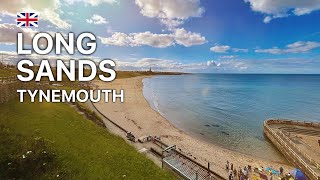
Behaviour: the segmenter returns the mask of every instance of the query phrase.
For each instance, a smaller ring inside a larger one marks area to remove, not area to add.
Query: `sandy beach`
[[[277,162],[248,155],[226,149],[191,136],[175,127],[166,119],[157,112],[152,109],[143,95],[143,79],[148,77],[133,77],[135,78],[118,79],[110,83],[106,83],[98,81],[94,83],[99,86],[99,89],[115,89],[117,90],[124,89],[125,93],[125,98],[124,103],[107,103],[101,102],[95,103],[95,106],[106,116],[121,126],[130,131],[137,137],[145,135],[160,136],[162,141],[170,145],[175,145],[185,153],[190,156],[195,157],[198,162],[206,166],[209,161],[213,170],[224,176],[228,176],[225,167],[226,161],[233,163],[235,167],[251,165],[253,167],[271,167],[277,170],[282,166],[287,171],[291,170],[293,167],[286,163]]]

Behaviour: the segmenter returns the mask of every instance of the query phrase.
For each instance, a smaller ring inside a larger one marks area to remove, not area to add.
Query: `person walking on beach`
[[[284,169],[282,168],[284,167],[280,167],[280,175],[283,176]]]
[[[229,161],[227,159],[226,170],[229,171]]]
[[[234,178],[231,172],[229,175],[229,180],[234,180]]]
[[[231,169],[233,172],[233,163],[231,163]]]

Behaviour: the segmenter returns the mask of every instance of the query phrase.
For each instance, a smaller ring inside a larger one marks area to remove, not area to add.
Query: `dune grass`
[[[143,155],[137,152],[133,147],[129,145],[120,137],[111,134],[105,129],[98,126],[77,113],[74,109],[67,104],[57,103],[31,103],[29,102],[19,103],[16,99],[4,104],[0,104],[0,179],[14,178],[19,179],[22,177],[29,179],[49,179],[53,178],[70,179],[175,179],[175,177],[170,173],[161,169]]]

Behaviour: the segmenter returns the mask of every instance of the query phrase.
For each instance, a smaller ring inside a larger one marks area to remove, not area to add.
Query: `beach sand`
[[[225,169],[226,161],[233,163],[236,168],[242,167],[249,165],[253,167],[271,167],[277,170],[282,166],[287,172],[294,168],[286,163],[276,162],[266,159],[255,157],[226,149],[191,136],[175,127],[166,119],[157,112],[152,109],[143,95],[143,84],[142,80],[147,77],[133,77],[135,78],[119,79],[109,83],[97,81],[94,83],[99,86],[99,89],[115,89],[117,90],[124,89],[125,93],[124,103],[116,102],[118,103],[107,103],[101,102],[95,103],[95,106],[106,116],[121,126],[130,131],[137,137],[145,135],[160,136],[162,141],[170,145],[176,145],[177,149],[181,149],[183,153],[193,158],[195,157],[197,161],[205,166],[210,162],[210,168],[214,171],[226,177],[227,177],[227,173]]]

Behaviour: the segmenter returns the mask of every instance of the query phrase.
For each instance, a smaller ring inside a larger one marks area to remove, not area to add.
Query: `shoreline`
[[[245,155],[246,155],[261,159],[274,162],[276,163],[285,164],[288,162],[281,152],[278,150],[268,138],[266,138],[266,141],[269,141],[275,149],[280,156],[281,156],[282,160],[277,161],[277,160],[265,158],[260,156],[247,153],[235,150],[211,141],[202,135],[204,134],[198,134],[191,132],[187,132],[187,131],[182,129],[175,125],[166,118],[162,113],[155,109],[157,108],[152,106],[144,95],[143,90],[142,91],[144,97],[148,103],[150,108],[151,108],[157,113],[169,122],[173,126],[178,130],[181,131],[187,135],[200,141],[202,141],[205,143],[211,144],[215,146],[217,146],[223,149],[224,149],[238,153]],[[155,77],[153,76],[149,77],[142,78],[143,86],[142,88],[144,87],[144,80],[150,78]]]
[[[97,82],[96,84],[102,89],[106,88],[110,88],[118,90],[123,89],[125,90],[125,103],[107,103],[99,102],[94,105],[105,115],[123,127],[129,130],[138,137],[146,135],[160,136],[162,141],[171,145],[177,145],[177,148],[181,149],[183,153],[193,158],[201,164],[206,165],[209,161],[212,165],[212,170],[220,173],[223,175],[227,175],[225,168],[226,161],[233,163],[235,167],[251,165],[253,167],[270,167],[274,169],[278,169],[281,167],[288,170],[293,168],[292,166],[286,163],[269,160],[227,149],[194,136],[179,129],[173,125],[170,121],[166,119],[158,112],[153,109],[143,94],[143,78],[150,78],[150,76],[139,76],[141,77],[136,77],[124,79],[118,79],[110,83]]]
[[[282,157],[284,161],[278,161],[261,157],[252,154],[246,153],[228,148],[210,141],[205,137],[201,136],[198,134],[190,132],[188,132],[179,128],[171,122],[166,117],[165,119],[164,115],[159,112],[153,108],[151,104],[148,102],[147,98],[143,95],[145,99],[148,103],[149,107],[155,111],[155,112],[161,116],[173,126],[173,127],[187,135],[204,143],[211,144],[218,147],[234,152],[245,155],[269,161],[281,164],[286,164],[287,161],[281,152],[278,152]],[[142,80],[143,84],[142,91],[143,94],[144,81],[145,79],[155,77],[153,76],[149,77],[144,77]],[[272,147],[273,145],[277,152],[278,150],[268,138],[266,138],[266,140],[271,142],[272,145]]]

